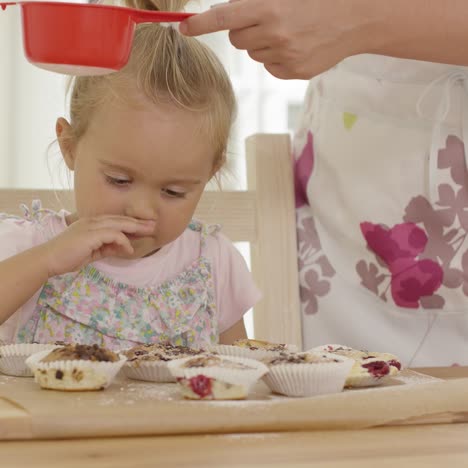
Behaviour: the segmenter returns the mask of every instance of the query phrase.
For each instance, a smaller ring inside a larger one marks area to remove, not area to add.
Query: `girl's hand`
[[[155,226],[153,221],[144,221],[124,216],[98,216],[90,218],[82,218],[73,223],[61,234],[41,246],[46,254],[49,277],[74,271],[87,264],[105,257],[116,256],[124,256],[133,254],[134,250],[126,234],[149,235],[153,233]]]
[[[372,0],[231,0],[228,4],[217,6],[204,13],[189,18],[179,25],[181,33],[192,36],[223,30],[229,30],[230,41],[236,48],[246,50],[252,59],[264,64],[266,69],[273,75],[279,78],[289,79],[293,78],[308,79],[330,68],[348,56],[366,52],[371,52],[383,33],[382,23],[391,10],[392,2],[384,2]]]

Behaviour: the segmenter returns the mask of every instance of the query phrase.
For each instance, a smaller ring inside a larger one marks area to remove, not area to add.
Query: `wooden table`
[[[88,439],[53,441],[0,442],[0,464],[1,468],[44,467],[123,467],[207,467],[286,467],[290,468],[311,466],[315,463],[321,467],[371,468],[402,467],[468,467],[468,423],[375,428],[357,431],[316,431],[310,432],[274,433],[148,437]],[[453,378],[468,376],[468,368],[420,369],[418,370],[438,377]]]

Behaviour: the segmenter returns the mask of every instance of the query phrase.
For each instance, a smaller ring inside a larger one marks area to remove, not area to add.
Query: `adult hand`
[[[181,33],[190,36],[194,36],[228,29],[230,41],[236,48],[246,50],[251,58],[263,64],[272,75],[285,79],[308,79],[330,68],[348,56],[372,51],[372,41],[376,40],[388,7],[384,6],[386,2],[371,0],[231,0],[230,2],[215,7],[203,13],[189,18],[179,25]]]
[[[74,222],[62,233],[41,246],[46,254],[49,277],[69,272],[74,271],[87,264],[105,257],[116,256],[125,256],[133,254],[134,250],[129,239],[125,234],[142,235],[151,235],[154,230],[154,222],[138,220],[130,217],[105,215],[91,218],[82,218]]]

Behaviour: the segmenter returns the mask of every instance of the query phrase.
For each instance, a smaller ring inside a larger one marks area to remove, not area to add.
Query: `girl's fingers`
[[[114,257],[122,256],[126,254],[130,254],[134,252],[129,252],[125,250],[124,250],[118,246],[112,244],[108,245],[107,244],[101,248],[100,251],[100,256],[101,258]]]
[[[102,229],[94,232],[95,238],[92,246],[93,250],[98,250],[104,248],[106,245],[110,245],[114,244],[121,247],[120,248],[124,251],[129,254],[133,254],[134,250],[128,238],[121,232],[116,231],[109,229]]]
[[[146,221],[134,219],[135,218],[111,216],[113,217],[107,217],[93,218],[90,222],[90,230],[109,229],[113,229],[117,231],[133,234],[148,234],[152,233],[155,227],[155,222],[146,220]]]

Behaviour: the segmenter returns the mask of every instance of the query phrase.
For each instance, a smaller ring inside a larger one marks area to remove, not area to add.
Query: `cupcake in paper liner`
[[[55,390],[70,391],[101,390],[105,388],[110,384],[125,362],[126,357],[95,345],[84,345],[76,344],[37,353],[29,357],[25,362],[33,372],[36,381],[42,388]]]
[[[38,352],[42,351],[51,350],[57,347],[57,345],[51,344],[27,343],[20,344],[12,344],[0,346],[0,373],[12,376],[27,377],[32,377],[33,373],[32,372],[25,362],[28,357]]]
[[[188,399],[221,400],[245,399],[252,385],[268,372],[268,368],[261,362],[244,358],[227,357],[208,353],[172,361],[168,363],[169,370],[178,382],[183,396]]]
[[[310,351],[322,351],[336,355],[347,357],[353,360],[354,364],[346,380],[345,386],[351,388],[366,387],[380,385],[384,383],[391,378],[396,376],[402,369],[401,361],[395,355],[388,353],[374,352],[370,352],[363,350],[358,350],[345,346],[333,344],[329,344],[314,348]]]
[[[297,347],[293,345],[274,343],[262,340],[246,339],[236,340],[232,345],[216,345],[211,347],[210,350],[226,356],[247,358],[252,359],[261,360],[279,355],[280,353],[295,352],[297,351]]]
[[[337,356],[325,353],[318,353],[307,352],[303,353],[282,353],[278,356],[266,359],[262,361],[269,367],[269,372],[263,377],[264,381],[273,392],[292,397],[307,397],[332,393],[338,393],[343,390],[346,379],[353,364],[352,360],[341,356]]]
[[[127,360],[123,367],[123,371],[126,377],[133,379],[140,380],[158,382],[176,382],[168,367],[168,362],[173,360],[203,354],[205,350],[167,344],[144,344],[122,351],[122,354],[126,356]]]

